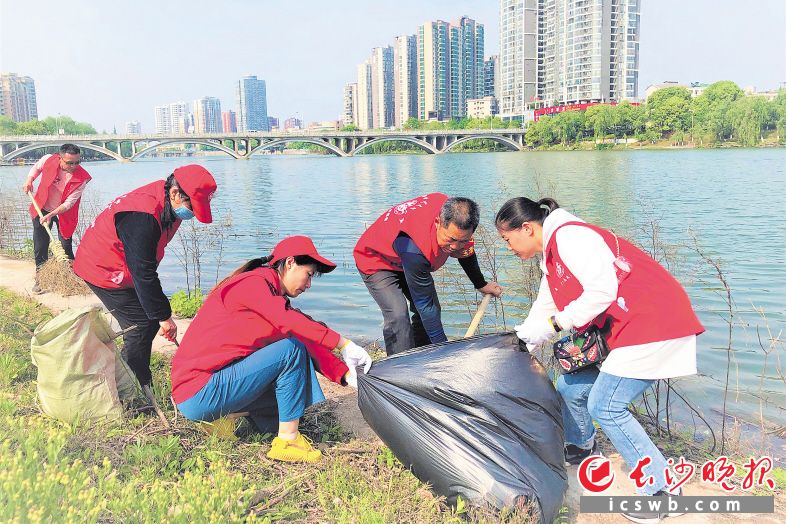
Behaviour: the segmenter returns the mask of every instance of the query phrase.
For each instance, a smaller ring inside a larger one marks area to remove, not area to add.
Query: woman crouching
[[[271,422],[278,421],[278,433],[267,456],[275,460],[313,462],[320,460],[321,454],[297,429],[306,407],[325,400],[314,371],[337,383],[357,387],[356,366],[363,366],[366,373],[373,361],[365,350],[323,324],[312,319],[290,305],[289,297],[296,297],[311,287],[312,276],[330,272],[337,266],[319,254],[310,238],[302,236],[293,236],[284,239],[275,246],[271,256],[251,260],[232,273],[211,292],[187,331],[172,361],[172,395],[181,413],[190,420],[211,422],[230,413],[249,412],[251,421],[261,432],[270,429]],[[340,349],[343,363],[332,351]]]

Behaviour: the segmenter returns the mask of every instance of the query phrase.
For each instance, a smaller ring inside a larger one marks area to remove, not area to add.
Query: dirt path
[[[33,284],[34,266],[32,261],[11,259],[0,255],[0,286],[23,296],[27,296],[58,312],[68,308],[102,304],[94,295],[66,297],[49,293],[34,296],[30,290]],[[342,427],[356,438],[367,440],[379,440],[363,418],[358,406],[356,390],[335,384],[319,376],[319,380],[327,399],[336,403],[336,415]],[[689,514],[667,520],[676,524],[698,524],[722,522],[777,524],[786,522],[786,495],[779,495],[775,500],[775,514],[752,514],[742,515],[720,514]],[[630,522],[620,515],[606,514],[579,514],[579,497],[584,493],[577,480],[577,467],[568,467],[569,488],[564,501],[569,508],[568,521],[578,524],[617,523],[621,524]],[[605,453],[610,460],[616,478],[611,488],[603,495],[631,495],[636,491],[628,476],[628,471],[620,455],[612,450]],[[719,487],[695,480],[682,487],[685,496],[723,496],[728,495]],[[174,345],[157,336],[153,347],[154,351],[170,354],[174,352]],[[179,339],[191,322],[187,319],[177,319]]]

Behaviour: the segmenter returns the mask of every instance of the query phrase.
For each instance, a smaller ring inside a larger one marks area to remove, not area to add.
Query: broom
[[[90,294],[91,290],[87,286],[84,281],[75,275],[71,269],[70,260],[60,242],[56,242],[51,230],[51,224],[42,224],[50,238],[50,247],[54,259],[46,262],[39,270],[37,279],[40,286],[46,289],[64,296]],[[39,216],[39,220],[43,221],[43,213],[32,193],[27,192]]]
[[[68,263],[69,259],[65,251],[60,243],[55,241],[54,237],[51,231],[51,222],[48,224],[43,224],[43,219],[44,217],[41,209],[34,197],[32,192],[27,192],[38,214],[41,225],[45,228],[50,238],[50,248],[52,251],[54,258],[59,261]]]

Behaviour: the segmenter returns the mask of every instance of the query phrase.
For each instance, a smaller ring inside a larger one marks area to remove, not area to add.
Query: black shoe
[[[31,290],[33,294],[38,295],[45,293],[45,290],[41,288],[37,282],[36,282],[31,289]]]
[[[634,511],[624,512],[620,514],[627,519],[640,524],[656,524],[667,517],[675,517],[684,515],[684,512],[676,512],[672,513],[668,512],[668,497],[675,497],[683,495],[681,488],[677,493],[671,493],[665,490],[660,490],[653,495],[653,497],[665,497],[658,512],[648,512],[644,511],[638,512]]]
[[[592,455],[600,455],[597,449],[597,442],[594,442],[592,449],[583,449],[573,445],[569,444],[564,448],[565,462],[566,465],[579,465],[586,458]]]

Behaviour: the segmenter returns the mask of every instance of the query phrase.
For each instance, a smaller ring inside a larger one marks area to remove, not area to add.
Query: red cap
[[[291,236],[283,239],[274,247],[272,254],[272,258],[269,263],[273,265],[278,261],[286,258],[290,256],[307,255],[316,261],[320,266],[319,271],[326,274],[336,268],[336,264],[318,254],[318,253],[311,239],[305,236]]]
[[[212,223],[212,216],[210,202],[217,188],[216,182],[211,174],[202,166],[195,164],[190,164],[175,169],[173,173],[179,186],[191,200],[191,207],[196,219],[203,223]]]

